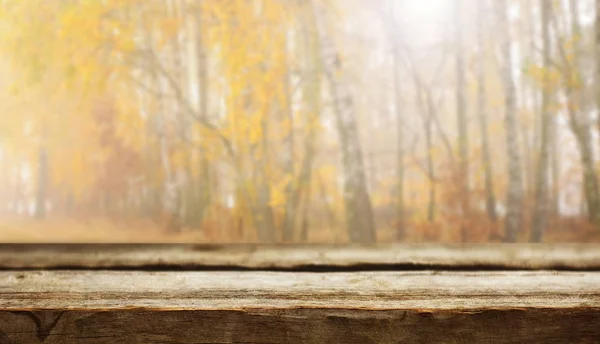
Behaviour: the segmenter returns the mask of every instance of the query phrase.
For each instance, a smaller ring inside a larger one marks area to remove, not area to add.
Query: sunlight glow
[[[398,17],[402,17],[403,16],[420,23],[425,24],[430,24],[437,23],[450,16],[450,12],[452,8],[452,2],[447,0],[409,0],[407,1],[399,1],[396,7]]]
[[[394,14],[397,19],[402,25],[407,36],[406,39],[414,45],[419,46],[427,45],[440,39],[440,35],[444,32],[443,28],[452,17],[453,6],[451,1],[445,0],[403,0],[394,2]]]

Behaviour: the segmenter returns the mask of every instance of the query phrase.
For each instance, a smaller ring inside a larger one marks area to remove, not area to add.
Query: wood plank
[[[276,344],[312,343],[317,344],[370,344],[374,343],[407,344],[469,344],[473,343],[584,344],[597,344],[600,337],[598,326],[600,319],[599,313],[585,310],[569,311],[557,310],[492,310],[475,313],[467,313],[458,311],[435,313],[412,311],[357,311],[300,309],[281,311],[187,311],[174,312],[162,311],[127,310],[106,312],[98,311],[76,311],[0,312],[0,342],[4,344],[111,344],[116,343],[139,344],[223,344],[227,343]]]
[[[600,270],[600,246],[583,244],[559,245],[530,245],[526,244],[506,245],[495,244],[483,245],[445,245],[423,244],[361,246],[331,245],[229,245],[222,246],[210,245],[108,245],[92,244],[52,245],[40,244],[8,245],[0,245],[0,269],[26,269],[79,268],[100,269],[123,268],[206,269],[225,269],[229,268],[306,270],[355,268],[390,270],[417,269],[539,269]]]
[[[363,307],[382,310],[402,308],[437,309],[476,309],[518,307],[559,308],[600,306],[600,272],[449,272],[427,271],[404,272],[311,273],[259,272],[151,272],[111,271],[43,271],[21,272],[0,272],[0,305],[6,309],[65,309],[74,305],[77,309],[151,307],[158,304],[163,309],[193,308],[210,310],[231,307],[239,308],[266,307],[278,308],[335,306],[345,308]]]
[[[600,338],[600,272],[521,271],[517,272],[449,272],[427,271],[401,272],[307,273],[245,271],[241,272],[52,271],[0,271],[0,343],[311,343],[597,343]]]

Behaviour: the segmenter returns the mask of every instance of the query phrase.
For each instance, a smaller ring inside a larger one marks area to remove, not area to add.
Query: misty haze
[[[203,0],[0,0],[0,242],[192,242],[265,243],[520,242],[600,242],[600,23],[596,23],[600,0]]]

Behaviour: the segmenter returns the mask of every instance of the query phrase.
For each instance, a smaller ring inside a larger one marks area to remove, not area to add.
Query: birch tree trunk
[[[257,160],[256,166],[258,166],[256,173],[256,190],[257,194],[254,213],[255,223],[259,238],[261,242],[271,243],[277,241],[275,230],[274,215],[272,207],[270,203],[271,187],[268,176],[268,166],[271,166],[270,158],[271,160],[268,143],[270,134],[269,124],[272,120],[272,108],[268,107],[262,116],[261,121],[262,134],[261,139],[261,144],[257,149],[261,151],[260,156]]]
[[[557,117],[555,115],[551,120],[551,137],[552,139],[550,143],[551,149],[551,168],[552,182],[551,215],[555,217],[559,217],[561,213],[560,192],[561,181],[560,180],[560,173],[561,167],[560,158],[561,150],[558,143],[561,141],[561,134],[558,127]]]
[[[540,123],[541,127],[541,138],[539,158],[536,172],[535,185],[535,200],[530,241],[536,243],[541,242],[546,225],[546,221],[548,214],[548,204],[549,206],[548,193],[549,153],[550,128],[550,124],[552,115],[549,110],[550,93],[549,86],[550,82],[547,73],[544,73],[542,81],[542,104],[541,119]],[[550,10],[549,6],[552,5],[546,0],[540,0],[541,17],[542,27],[542,39],[543,69],[546,70],[550,67],[551,58],[550,53],[550,24],[549,20]]]
[[[564,35],[557,35],[558,40],[557,45],[563,65],[563,79],[564,91],[567,101],[567,109],[570,127],[575,137],[579,150],[582,168],[583,168],[583,192],[585,196],[589,221],[596,225],[600,225],[600,192],[594,164],[595,162],[588,115],[582,109],[584,102],[582,89],[584,86],[580,70],[580,63],[579,46],[577,43],[573,45],[573,57],[571,62],[564,49]],[[574,0],[570,0],[571,23],[574,36],[581,35],[579,20],[578,2]],[[556,16],[554,14],[552,18],[555,31],[559,33]]]
[[[293,103],[292,84],[292,72],[290,68],[290,60],[289,55],[293,53],[289,43],[287,41],[285,54],[286,72],[283,81],[285,89],[285,106],[282,112],[284,115],[282,121],[284,124],[287,120],[289,127],[289,131],[284,141],[286,148],[284,155],[284,170],[287,175],[291,177],[295,175],[294,166],[295,147],[294,124],[294,112],[292,107]],[[290,182],[288,182],[285,188],[285,201],[283,239],[286,242],[293,240],[294,234],[297,205],[293,200],[294,194],[294,183],[292,183],[290,177]],[[287,36],[290,36],[289,31]]]
[[[456,78],[457,114],[458,136],[459,162],[459,175],[457,180],[460,184],[460,195],[461,219],[468,219],[470,206],[469,193],[469,165],[468,156],[469,146],[468,127],[466,101],[464,49],[463,44],[462,22],[463,0],[456,0],[455,7],[455,29],[456,51]],[[463,242],[467,241],[467,229],[465,224],[461,224],[461,234]]]
[[[600,114],[600,0],[596,0],[595,3],[596,12],[595,23],[595,60],[596,64],[595,77],[596,78],[595,83],[596,106],[596,110],[598,114]],[[600,132],[600,115],[597,116],[597,127]]]
[[[398,46],[394,45],[393,54],[394,102],[394,109],[396,113],[397,149],[397,188],[396,192],[397,212],[398,220],[396,236],[397,240],[402,241],[406,235],[406,216],[404,200],[404,182],[405,184],[404,161],[405,154],[404,149],[404,117],[401,108],[401,93],[400,86],[401,82],[400,77],[400,59]]]
[[[586,152],[581,154],[584,171],[584,191],[587,201],[587,215],[590,221],[596,225],[600,225],[600,187],[598,183],[595,166],[595,159],[592,138],[592,127],[591,118],[587,110],[587,105],[586,94],[584,90],[586,86],[582,70],[583,68],[581,54],[581,49],[582,31],[580,21],[580,4],[579,0],[570,0],[569,3],[571,17],[572,35],[574,40],[573,49],[573,53],[575,85],[577,95],[575,99],[576,103],[575,105],[578,110],[578,116],[580,119],[580,126],[583,148]]]
[[[389,13],[383,15],[384,19],[389,43],[392,48],[393,95],[394,110],[396,119],[397,145],[397,154],[396,158],[397,170],[397,175],[396,206],[397,218],[396,239],[401,242],[406,236],[405,202],[404,198],[405,184],[405,174],[404,161],[405,157],[404,136],[404,120],[403,111],[401,111],[401,85],[400,66],[401,60],[399,44],[396,40],[396,36],[398,32],[396,23],[398,19],[396,15],[397,11],[396,5],[398,1],[392,0],[387,1]]]
[[[507,0],[495,0],[497,15],[498,30],[501,38],[500,45],[500,56],[501,76],[504,90],[505,104],[505,125],[508,165],[507,165],[509,177],[506,204],[505,233],[505,240],[508,242],[516,242],[520,230],[522,225],[523,187],[523,178],[521,168],[521,154],[519,150],[515,100],[516,96],[514,76],[513,75],[513,55],[511,47],[510,26],[508,15],[508,4]]]
[[[344,198],[347,226],[351,243],[371,243],[376,242],[376,232],[372,206],[366,183],[363,154],[361,148],[356,118],[354,101],[351,89],[351,82],[348,78],[343,68],[339,53],[333,41],[329,36],[326,20],[327,7],[322,0],[313,0],[313,7],[320,39],[322,56],[325,75],[328,81],[336,118],[337,129],[339,137],[344,171]]]
[[[208,55],[204,39],[205,31],[204,33],[203,15],[202,10],[199,8],[195,10],[195,35],[197,67],[197,95],[199,114],[203,120],[208,121],[208,113],[210,108],[209,85],[209,74]],[[195,208],[196,215],[195,222],[202,226],[206,212],[211,202],[212,197],[211,186],[211,176],[210,169],[205,146],[199,151],[199,166],[197,191],[198,195],[198,203]],[[200,6],[199,1],[196,5]]]
[[[530,176],[530,185],[534,185],[536,159],[540,148],[542,112],[542,105],[541,92],[533,86],[530,81],[529,95],[532,100],[531,108],[533,115],[532,132],[530,133],[529,144],[530,150],[532,169]],[[531,7],[527,7],[528,9],[527,13],[529,33],[528,46],[528,51],[533,55],[532,60],[537,63],[537,55],[538,40],[541,34],[539,36],[536,28],[539,17],[535,10],[535,1]],[[552,146],[553,138],[551,134],[548,139],[549,141],[549,145]],[[554,120],[551,116],[549,125],[551,128]],[[551,154],[551,148],[549,151],[549,157]],[[549,204],[549,208],[553,207]],[[538,10],[541,11],[541,6]]]
[[[39,149],[38,154],[38,160],[37,183],[36,188],[35,211],[35,217],[39,220],[45,219],[46,215],[46,202],[48,182],[48,160],[46,148],[42,145]]]
[[[181,151],[183,164],[175,169],[175,175],[177,180],[176,184],[177,220],[181,226],[185,223],[190,224],[194,194],[191,189],[191,153],[189,149],[185,149]],[[187,52],[186,45],[189,35],[189,31],[182,29],[173,37],[170,45],[171,53],[172,75],[179,88],[185,95],[185,101],[189,102],[190,85],[188,78],[190,65]],[[176,101],[173,105],[175,113],[176,133],[178,141],[184,144],[191,141],[191,130],[192,120],[189,115],[184,109],[183,101]],[[171,11],[170,16],[174,18],[180,18],[183,22],[181,27],[185,28],[189,19],[185,14],[187,11],[187,3],[183,0],[171,0]]]
[[[300,33],[305,51],[305,61],[303,100],[309,110],[304,120],[304,125],[307,131],[304,141],[304,155],[291,197],[291,206],[297,214],[302,200],[303,204],[300,232],[300,241],[304,242],[308,240],[308,209],[310,205],[311,197],[311,187],[313,176],[312,170],[316,152],[317,139],[316,124],[319,122],[322,109],[321,99],[322,95],[322,72],[320,58],[318,35],[314,29],[316,25],[312,10],[307,7],[302,7],[302,15],[308,24]]]
[[[415,85],[415,89],[417,93],[417,97],[416,101],[418,105],[421,116],[424,135],[425,133],[426,165],[426,169],[429,185],[429,196],[427,210],[427,218],[430,223],[435,222],[436,208],[436,173],[433,155],[433,124],[436,110],[433,102],[432,95],[431,85],[425,85],[416,69],[414,62],[413,61],[412,66],[413,81]]]
[[[161,160],[165,174],[164,192],[165,202],[165,207],[168,218],[167,228],[171,231],[177,232],[181,230],[182,222],[182,203],[183,171],[174,168],[171,164],[171,139],[167,128],[169,127],[168,122],[179,119],[171,116],[179,116],[182,105],[175,99],[171,99],[164,97],[161,101],[160,117],[162,122],[159,128],[161,135],[160,147],[161,155]],[[180,68],[181,64],[179,52],[180,47],[177,41],[177,37],[173,37],[163,57],[165,62],[165,70],[170,72],[171,75],[160,75],[160,83],[162,90],[162,94],[173,94],[173,84],[172,86],[166,78],[172,78],[181,89],[181,81]],[[169,0],[166,4],[166,12],[169,17],[173,18],[177,17],[177,4],[176,0]]]
[[[540,99],[541,92],[535,86],[530,75],[522,73],[520,79],[521,110],[527,112],[526,124],[521,126],[523,157],[524,185],[526,204],[534,206],[536,182],[536,174],[539,152],[539,136],[541,135],[540,122],[541,118]],[[520,20],[519,40],[520,58],[521,62],[525,64],[533,64],[537,65],[537,53],[539,49],[539,41],[541,36],[537,36],[536,27],[540,19],[535,1],[519,1],[520,11],[522,12]]]
[[[433,157],[433,123],[432,125],[435,110],[432,99],[431,90],[427,88],[425,98],[426,96],[426,117],[424,120],[424,126],[426,137],[427,161],[427,168],[429,175],[429,190],[428,215],[428,220],[431,224],[435,221],[436,207],[436,175]],[[464,233],[463,231],[463,242],[464,240]]]
[[[477,30],[478,50],[477,79],[477,110],[480,128],[484,174],[486,209],[489,219],[494,222],[497,220],[496,201],[493,186],[493,172],[488,137],[489,137],[488,128],[487,95],[485,69],[486,54],[485,53],[485,33],[487,29],[485,24],[486,20],[487,7],[485,1],[478,1],[478,26]]]

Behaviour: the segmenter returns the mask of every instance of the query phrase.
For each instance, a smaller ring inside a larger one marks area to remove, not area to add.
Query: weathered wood
[[[600,317],[598,312],[582,311],[515,310],[492,310],[475,313],[467,313],[458,311],[435,313],[412,311],[358,311],[301,309],[281,311],[190,311],[182,312],[127,310],[110,312],[92,311],[80,311],[0,312],[0,326],[11,330],[0,330],[0,342],[4,344],[44,343],[49,344],[106,344],[110,343],[145,344],[153,343],[170,344],[278,343],[353,344],[389,343],[398,344],[408,343],[441,344],[501,343],[556,344],[564,343],[597,344],[599,336],[598,327]]]
[[[81,309],[142,308],[179,309],[184,308],[210,310],[233,308],[283,308],[316,307],[357,308],[388,310],[393,309],[477,309],[523,307],[551,308],[600,307],[600,272],[450,272],[428,271],[404,272],[306,273],[267,272],[166,272],[90,271],[38,271],[22,272],[0,272],[0,304],[3,309]]]
[[[559,245],[417,245],[376,245],[372,246],[294,245],[232,245],[228,246],[192,245],[108,245],[91,244],[55,245],[36,244],[14,245],[0,245],[0,269],[14,269],[35,268],[40,269],[63,268],[146,268],[223,269],[229,268],[272,269],[356,269],[360,268],[382,270],[423,269],[431,268],[472,269],[547,269],[600,270],[600,246],[583,244]]]
[[[600,272],[445,272],[426,271],[412,272],[299,273],[279,272],[219,272],[12,271],[0,273],[0,343],[95,343],[414,343],[597,343],[600,338]]]

